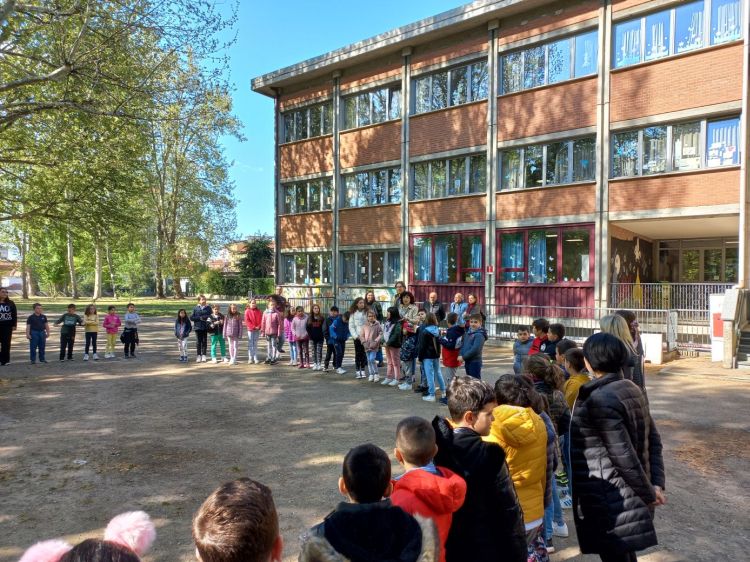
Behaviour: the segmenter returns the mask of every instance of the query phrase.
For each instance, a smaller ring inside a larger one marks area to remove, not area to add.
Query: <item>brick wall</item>
[[[376,125],[341,133],[340,138],[340,163],[342,168],[349,168],[374,163],[401,159],[401,127],[403,123],[399,120],[392,122]]]
[[[369,70],[359,71],[355,71],[350,74],[346,72],[341,79],[341,92],[344,96],[349,89],[365,85],[369,83],[381,80],[392,79],[400,81],[403,66],[400,61],[395,61]]]
[[[593,77],[503,96],[498,99],[498,140],[508,140],[596,125],[596,106],[597,78]]]
[[[617,72],[611,74],[611,121],[615,122],[639,117],[704,106],[741,99],[742,85],[742,44],[734,44]]]
[[[503,21],[498,32],[499,45],[502,45],[531,37],[557,29],[599,17],[598,16],[598,1],[574,2],[568,1],[551,5],[546,7],[536,15],[525,14]]]
[[[650,2],[652,0],[614,0],[612,4],[613,4],[613,11],[615,12],[634,7],[643,4]]]
[[[428,201],[417,201],[409,203],[409,225],[414,227],[433,226],[462,223],[482,222],[486,221],[486,195],[472,195],[474,196],[454,197]]]
[[[483,101],[437,111],[422,115],[416,115],[410,118],[410,156],[416,156],[474,146],[485,145],[487,141],[487,103]]]
[[[322,212],[318,213],[308,213],[297,215],[279,216],[280,226],[279,247],[282,251],[286,249],[297,248],[330,247],[332,238],[332,212]]]
[[[595,212],[596,185],[592,184],[550,187],[532,191],[524,190],[501,192],[496,197],[496,213],[499,220],[525,219],[535,217],[547,217],[563,215],[570,215],[589,214]]]
[[[370,244],[375,245],[396,244],[400,243],[401,233],[401,204],[395,204],[368,208],[354,209],[342,209],[339,213],[339,244],[344,245],[355,245]]]
[[[609,189],[609,211],[624,211],[731,204],[739,204],[739,170],[731,169],[685,174],[635,178],[623,180],[610,180]]]
[[[333,171],[333,137],[328,136],[286,144],[280,146],[279,163],[280,175],[282,179],[329,171]]]
[[[489,45],[489,36],[486,29],[478,29],[468,32],[474,36],[467,37],[467,32],[436,44],[430,44],[418,47],[411,60],[411,66],[412,70],[417,70],[430,65],[437,64],[474,53],[486,53]]]
[[[282,94],[279,104],[280,110],[283,111],[290,105],[295,105],[309,102],[313,102],[318,99],[323,97],[332,95],[332,85],[330,82],[325,84],[312,87],[289,94]]]

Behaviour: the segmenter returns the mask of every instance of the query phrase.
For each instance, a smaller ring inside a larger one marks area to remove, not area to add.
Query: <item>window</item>
[[[677,125],[673,126],[673,169],[683,171],[692,170],[700,168],[700,145],[701,123],[697,122]]]
[[[302,140],[332,133],[332,115],[333,107],[332,102],[324,103],[289,111],[282,114],[283,132],[283,142],[287,143]]]
[[[379,285],[392,285],[398,280],[400,271],[400,251],[395,249],[386,250],[366,250],[341,252],[342,276],[342,285],[364,285],[368,286]]]
[[[707,124],[707,152],[708,156],[707,163],[707,167],[713,167],[739,164],[739,117],[735,118],[716,121],[709,121]]]
[[[660,126],[658,127],[647,127],[643,131],[642,175],[648,175],[658,173],[664,173],[667,169],[666,162],[667,126]]]
[[[711,45],[719,44],[739,39],[741,36],[741,5],[740,0],[711,0]]]
[[[500,188],[505,190],[567,184],[575,182],[595,181],[595,139],[590,137],[580,139],[561,141],[543,145],[534,145],[502,151],[500,155]]]
[[[702,0],[675,8],[675,52],[680,53],[703,47],[704,43],[703,37],[704,33],[704,2]]]
[[[309,285],[330,284],[331,260],[330,253],[324,252],[320,253],[307,253],[281,254],[282,270],[282,282],[290,284]]]
[[[638,165],[638,132],[625,132],[612,135],[613,157],[613,177],[632,176],[637,175]]]
[[[393,119],[399,119],[401,115],[401,97],[400,86],[393,86],[352,95],[344,98],[344,129],[350,129],[380,123]]]
[[[420,235],[412,237],[413,253],[413,282],[431,282],[443,284],[462,283],[483,283],[484,237],[479,233]]]
[[[413,182],[412,195],[412,200],[418,200],[470,194],[471,193],[482,193],[486,191],[486,154],[481,154],[467,156],[463,156],[446,160],[438,160],[422,163],[416,163],[412,165]]]
[[[679,283],[733,283],[737,281],[738,265],[738,243],[737,238],[715,238],[707,239],[664,240],[659,242],[658,280]]]
[[[283,213],[287,214],[291,214],[325,210],[331,209],[332,205],[332,178],[328,177],[310,181],[287,184],[282,184],[283,208]]]
[[[342,200],[342,207],[364,207],[392,203],[399,203],[401,199],[401,172],[399,168],[392,168],[344,175],[342,178],[345,189]]]
[[[598,31],[594,30],[576,36],[534,46],[521,51],[512,52],[502,56],[500,63],[500,87],[502,95],[549,84],[553,84],[574,78],[595,74],[598,66]]]
[[[665,11],[649,15],[645,19],[645,45],[644,60],[648,61],[663,57],[668,55],[670,50],[671,24],[669,11]]]
[[[441,109],[483,99],[488,96],[488,74],[486,61],[479,61],[474,63],[435,73],[415,79],[415,91],[414,114]]]
[[[592,233],[593,227],[558,227],[553,228],[540,228],[508,232],[502,232],[498,234],[499,261],[498,282],[503,283],[551,284],[564,283],[590,283],[592,278]]]

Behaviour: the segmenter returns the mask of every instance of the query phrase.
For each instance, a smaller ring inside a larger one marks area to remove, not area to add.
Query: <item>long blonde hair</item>
[[[627,322],[621,315],[614,314],[604,316],[600,320],[600,327],[602,332],[612,334],[623,342],[631,353],[637,354],[631,333]]]

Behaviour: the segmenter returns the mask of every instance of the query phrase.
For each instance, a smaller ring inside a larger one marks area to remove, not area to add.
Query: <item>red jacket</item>
[[[541,345],[549,339],[545,334],[542,338],[536,337],[534,339],[531,347],[528,353],[529,357],[535,354],[540,353],[541,349]]]
[[[248,331],[261,330],[262,312],[258,309],[247,308],[245,311],[244,318],[245,324]]]
[[[445,543],[449,533],[453,515],[463,504],[466,496],[466,484],[463,478],[457,474],[443,467],[436,467],[442,476],[436,475],[423,469],[413,469],[394,482],[394,488],[391,497],[392,504],[401,508],[409,514],[416,514],[433,519],[438,531],[440,542],[440,561],[445,562]]]

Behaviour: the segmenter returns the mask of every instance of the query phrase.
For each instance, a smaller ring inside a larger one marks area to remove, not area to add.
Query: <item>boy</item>
[[[448,326],[445,336],[441,337],[439,341],[442,347],[442,357],[444,368],[444,373],[446,386],[450,386],[450,382],[455,375],[459,366],[458,357],[462,343],[462,341],[465,330],[463,326],[457,324],[458,320],[458,313],[452,312],[447,315],[446,319]]]
[[[134,303],[127,303],[127,311],[124,317],[124,329],[121,337],[124,344],[124,352],[125,358],[136,358],[135,349],[138,342],[138,326],[141,321],[140,317],[136,312]]]
[[[417,561],[423,557],[436,554],[435,529],[431,521],[420,518],[419,521],[400,508],[393,506],[388,497],[392,492],[391,473],[391,462],[383,450],[371,444],[364,444],[351,449],[344,458],[342,474],[338,483],[339,493],[348,498],[349,503],[343,502],[318,525],[314,527],[304,541],[299,559],[302,562],[317,560],[337,560],[341,557],[352,560],[382,560]],[[323,552],[330,553],[327,557],[320,557]],[[340,557],[332,556],[333,549]]]
[[[543,350],[539,350],[549,355],[551,361],[556,362],[556,349],[557,343],[563,339],[565,335],[565,329],[563,325],[559,323],[549,325],[548,340],[547,344]]]
[[[393,454],[406,471],[401,477],[395,479],[391,502],[413,515],[417,514],[432,519],[437,527],[440,543],[440,561],[445,562],[445,545],[451,525],[453,514],[463,504],[466,493],[466,483],[459,475],[445,468],[435,466],[433,459],[437,451],[436,439],[434,430],[428,421],[419,417],[414,416],[403,419],[398,425],[396,431],[396,447]]]
[[[46,363],[45,354],[46,340],[50,334],[50,329],[47,317],[42,312],[42,305],[39,303],[34,303],[33,308],[33,313],[27,318],[26,337],[30,343],[30,360],[31,364],[36,364],[37,348],[40,363]]]
[[[483,320],[481,314],[472,314],[469,319],[469,329],[464,337],[459,355],[457,359],[459,363],[464,362],[466,374],[477,379],[481,379],[482,357],[482,352],[484,344],[487,339],[487,334],[482,325]]]
[[[323,325],[323,333],[326,344],[326,354],[324,362],[324,367],[323,371],[329,371],[329,366],[332,358],[335,365],[335,343],[333,338],[330,333],[330,328],[335,319],[339,315],[339,310],[337,306],[332,306],[329,311],[331,313],[326,318]]]
[[[73,347],[76,331],[76,326],[83,326],[83,321],[81,317],[75,313],[76,309],[75,304],[68,304],[67,311],[53,324],[58,325],[62,324],[60,332],[60,362],[65,361],[67,352],[67,360],[73,360]]]
[[[530,338],[529,330],[523,327],[519,327],[517,331],[517,338],[514,343],[513,348],[514,360],[513,369],[515,374],[522,374],[523,361],[528,357],[530,349],[533,343],[533,342]]]
[[[535,336],[531,347],[527,356],[531,356],[541,352],[544,354],[548,340],[549,321],[544,318],[538,318],[533,321],[531,327],[532,331]]]
[[[482,436],[489,435],[493,418],[492,411],[497,404],[493,389],[488,383],[472,377],[459,375],[454,378],[448,390],[448,407],[451,421],[436,416],[432,423],[437,437],[436,463],[453,471],[466,479],[467,493],[463,506],[455,513],[446,544],[446,558],[448,562],[470,560],[474,562],[525,562],[527,558],[526,536],[522,513],[507,466],[503,449],[497,444],[482,441]]]
[[[337,314],[334,318],[329,329],[330,336],[333,342],[334,349],[333,366],[336,373],[342,375],[346,373],[342,366],[346,342],[350,335],[348,324],[348,312],[341,315]]]
[[[278,516],[270,489],[260,483],[246,477],[224,484],[214,491],[204,502],[195,515],[192,524],[192,533],[196,548],[196,555],[199,561],[206,562],[281,562],[282,558],[283,542],[279,532]]]
[[[556,343],[555,350],[556,355],[555,357],[555,361],[559,367],[563,370],[566,382],[569,379],[570,375],[565,365],[565,355],[568,350],[577,348],[578,347],[577,343],[569,339],[562,339]]]

